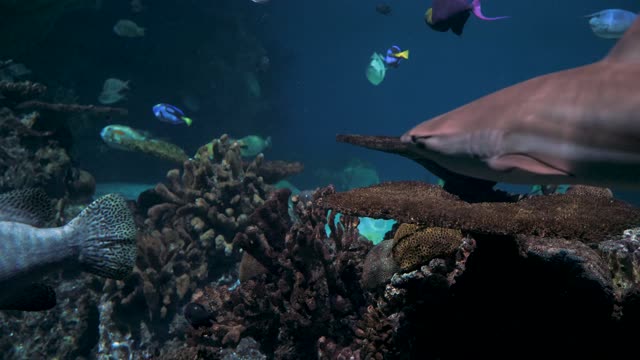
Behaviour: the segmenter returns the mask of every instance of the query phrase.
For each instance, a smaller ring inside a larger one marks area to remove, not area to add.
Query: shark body
[[[402,136],[400,140],[409,146],[415,157],[432,161],[452,172],[487,181],[521,184],[581,184],[640,189],[640,21],[636,21],[604,59],[592,64],[540,76],[503,89],[417,125]]]

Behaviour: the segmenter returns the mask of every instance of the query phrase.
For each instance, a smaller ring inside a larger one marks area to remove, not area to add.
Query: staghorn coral
[[[180,336],[185,322],[181,314],[182,307],[188,303],[195,289],[205,286],[226,273],[239,259],[239,253],[233,245],[234,236],[248,227],[250,214],[263,203],[268,191],[263,181],[256,173],[261,166],[262,156],[250,163],[242,163],[238,147],[224,138],[213,140],[220,155],[214,162],[204,159],[184,162],[182,171],[175,169],[168,172],[166,182],[142,193],[137,201],[136,214],[143,231],[139,243],[139,257],[132,275],[123,281],[106,281],[105,290],[108,295],[103,301],[113,305],[104,322],[111,323],[100,342],[106,350],[109,343],[139,343],[142,335],[139,330],[143,325],[150,329],[154,329],[145,341],[146,347],[136,347],[136,353],[157,353],[162,347],[162,341]]]
[[[49,103],[40,101],[30,100],[17,104],[15,109],[26,110],[32,110],[47,111],[67,113],[86,113],[94,115],[105,115],[109,116],[113,115],[124,116],[128,116],[128,110],[124,108],[88,105],[57,103]]]
[[[300,162],[271,161],[265,161],[258,171],[258,175],[262,177],[265,183],[270,184],[274,184],[290,176],[300,173],[304,170],[304,165]]]
[[[550,195],[509,204],[492,203],[467,204],[450,195],[427,187],[429,197],[417,192],[423,186],[400,183],[395,190],[388,185],[336,194],[332,188],[320,189],[310,200],[294,196],[294,208],[290,214],[285,204],[290,193],[286,190],[275,192],[250,218],[251,225],[236,237],[236,243],[265,268],[233,290],[225,286],[207,287],[193,296],[193,300],[204,308],[212,324],[188,331],[192,349],[200,354],[218,354],[220,349],[234,346],[242,337],[251,336],[259,342],[264,353],[273,358],[368,359],[455,359],[490,355],[502,357],[512,355],[504,344],[523,342],[556,347],[555,356],[594,356],[618,354],[608,343],[632,337],[623,332],[625,326],[640,321],[640,293],[638,283],[638,232],[628,231],[623,237],[613,231],[621,222],[598,224],[590,214],[636,214],[636,209],[613,199],[607,190],[576,187],[566,195]],[[356,240],[357,216],[373,214],[415,221],[394,228],[394,240],[387,240],[372,248],[363,261],[363,243]],[[490,219],[480,222],[490,209],[505,206],[518,215],[501,223]],[[323,227],[334,223],[336,210],[326,216],[327,207],[346,213],[331,230],[331,238],[327,239]],[[541,236],[522,224],[543,220],[540,233],[567,235]],[[425,205],[422,210],[409,199],[404,206],[399,187]],[[527,351],[533,356],[547,356],[549,347],[537,346]],[[557,214],[564,210],[570,213],[556,222],[543,216]],[[434,229],[429,227],[452,223],[465,225],[452,229]],[[576,222],[587,219],[579,232]],[[471,224],[481,226],[481,231],[474,230]],[[404,271],[397,262],[405,262]]]
[[[523,234],[544,237],[561,237],[578,240],[588,243],[602,241],[640,223],[640,210],[627,203],[605,196],[606,191],[580,186],[576,186],[566,193],[526,198],[514,203],[467,203],[448,193],[438,186],[419,182],[388,182],[366,188],[361,188],[342,193],[338,193],[323,199],[322,206],[348,215],[390,219],[432,227],[442,227],[456,229],[466,232],[500,235]]]
[[[64,195],[66,190],[65,178],[71,167],[71,160],[65,150],[55,141],[50,138],[51,133],[35,131],[26,125],[8,109],[0,109],[0,175],[0,191],[4,192],[10,189],[39,186],[45,188],[49,193],[60,197]]]
[[[324,343],[336,343],[344,346],[349,344],[348,337],[356,320],[358,310],[364,303],[363,292],[358,282],[362,269],[361,260],[372,245],[358,236],[356,219],[342,216],[338,225],[333,225],[333,216],[327,221],[325,212],[311,202],[295,201],[295,210],[298,220],[294,224],[288,214],[289,189],[282,189],[274,192],[264,205],[257,209],[251,217],[251,225],[244,232],[237,235],[235,242],[266,268],[269,272],[242,283],[236,290],[231,291],[226,287],[208,287],[194,300],[206,307],[216,322],[209,328],[191,332],[191,339],[197,344],[214,349],[236,344],[241,337],[248,336],[258,339],[269,358],[286,359],[313,358]],[[317,191],[313,198],[317,199],[333,192],[333,188],[325,188]],[[327,239],[324,228],[327,223],[332,227],[331,237]]]
[[[0,83],[0,98],[8,98],[13,100],[17,99],[28,98],[32,98],[40,96],[46,93],[47,89],[45,85],[29,81],[13,82],[15,81],[2,80]]]

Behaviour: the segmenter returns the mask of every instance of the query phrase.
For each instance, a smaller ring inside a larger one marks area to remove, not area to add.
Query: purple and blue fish
[[[160,103],[153,106],[153,112],[156,118],[163,122],[169,123],[174,125],[178,125],[185,124],[189,127],[192,123],[192,119],[186,116],[183,111],[176,107],[172,105],[163,103]]]
[[[427,10],[424,16],[425,23],[433,30],[441,32],[446,32],[450,30],[455,34],[460,36],[466,23],[472,12],[480,20],[491,21],[508,18],[508,16],[488,17],[482,13],[480,0],[433,0],[432,7]]]

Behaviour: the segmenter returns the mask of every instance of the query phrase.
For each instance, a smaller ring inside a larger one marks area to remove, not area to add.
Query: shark
[[[516,184],[577,184],[640,190],[640,20],[636,20],[604,58],[594,63],[539,76],[502,89],[421,123],[405,133],[400,138],[411,158],[422,163],[432,163],[445,171],[494,183],[498,182]]]

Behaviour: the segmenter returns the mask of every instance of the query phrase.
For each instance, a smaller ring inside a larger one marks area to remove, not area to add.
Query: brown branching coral
[[[65,176],[71,168],[71,160],[65,150],[55,141],[50,138],[50,133],[35,131],[25,124],[9,110],[0,108],[0,175],[0,191],[5,191],[11,189],[29,187],[44,187],[51,194],[62,196],[66,192]]]
[[[5,80],[0,81],[0,95],[7,98],[16,99],[34,98],[42,95],[46,92],[47,88],[41,84],[28,81],[16,82]]]
[[[325,211],[309,202],[296,201],[295,206],[298,221],[294,222],[289,218],[287,202],[291,192],[283,189],[275,192],[251,217],[251,226],[237,236],[235,242],[266,268],[269,272],[242,283],[234,292],[224,287],[206,288],[197,302],[205,306],[213,315],[215,322],[210,328],[193,337],[193,341],[215,347],[222,347],[228,344],[235,344],[241,337],[250,336],[260,340],[264,352],[278,359],[315,358],[319,348],[329,343],[348,347],[350,340],[344,336],[353,332],[358,310],[364,303],[363,293],[358,280],[362,271],[361,260],[371,244],[359,238],[354,219],[343,216],[337,225],[332,225],[331,237],[327,238],[325,231],[327,217]],[[333,192],[333,188],[324,188],[314,194],[316,200]]]
[[[247,164],[242,163],[238,147],[224,138],[214,140],[219,156],[214,162],[206,158],[184,161],[182,170],[174,169],[167,173],[166,181],[141,194],[137,202],[137,217],[143,230],[139,243],[139,257],[133,274],[122,282],[108,281],[105,290],[110,294],[108,300],[114,307],[110,317],[118,329],[125,329],[134,334],[142,324],[157,326],[183,319],[180,314],[182,308],[190,299],[194,291],[216,280],[239,260],[239,253],[233,243],[234,235],[248,230],[249,217],[257,207],[263,205],[267,192],[264,182],[257,174],[262,158]]]
[[[605,196],[593,196],[594,193],[601,193],[601,190],[587,190],[577,185],[571,193],[527,198],[514,203],[467,203],[437,186],[419,182],[390,182],[333,195],[323,199],[323,206],[348,215],[390,219],[432,227],[440,227],[456,229],[466,232],[501,235],[522,234],[546,237],[559,237],[580,240],[587,243],[602,241],[611,236],[616,236],[640,223],[640,210],[624,202]]]
[[[259,176],[262,176],[266,184],[274,184],[281,180],[293,175],[300,173],[304,170],[304,165],[300,162],[271,161],[265,161],[258,171]]]
[[[50,103],[40,101],[30,100],[18,104],[15,108],[22,110],[32,110],[47,111],[67,113],[86,113],[94,115],[115,115],[124,116],[128,115],[128,110],[124,108],[89,105],[72,104]]]

